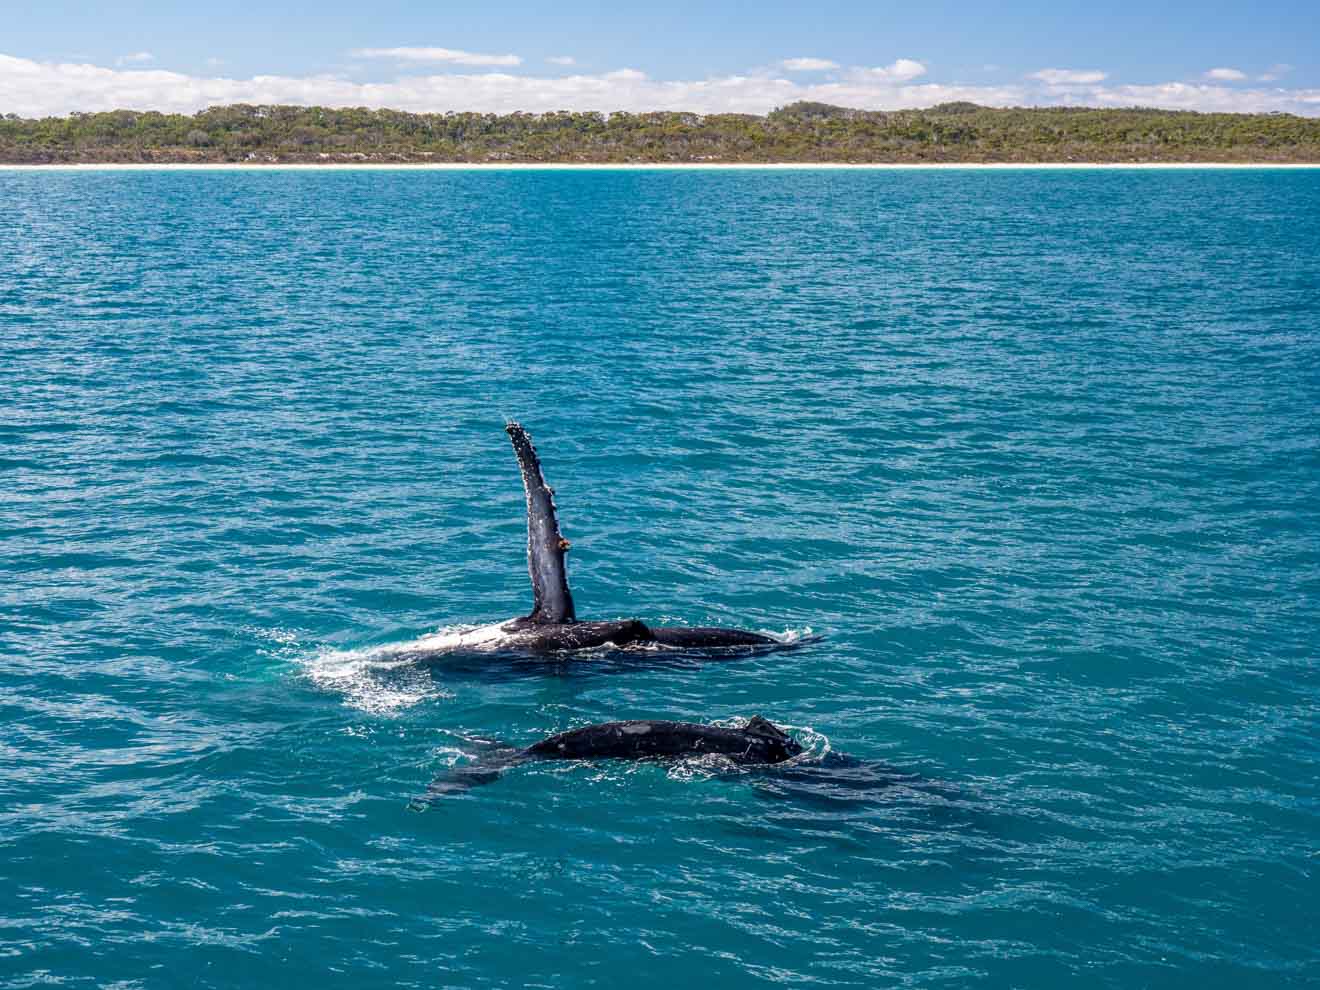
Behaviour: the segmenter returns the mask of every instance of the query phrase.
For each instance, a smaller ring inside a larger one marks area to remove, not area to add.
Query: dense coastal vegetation
[[[1320,120],[1284,114],[1217,114],[1147,109],[1029,108],[994,109],[967,103],[946,103],[926,110],[864,111],[802,101],[761,116],[738,114],[566,112],[504,115],[473,113],[416,114],[390,110],[238,105],[214,107],[191,116],[126,110],[28,120],[9,113],[0,118],[0,162],[15,164],[127,162],[564,162],[568,163],[845,162],[1320,162]]]

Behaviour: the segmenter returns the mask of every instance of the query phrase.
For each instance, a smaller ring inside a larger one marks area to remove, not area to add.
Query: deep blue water
[[[0,172],[0,985],[13,986],[547,986],[1276,987],[1320,982],[1320,677],[1320,171],[355,172]],[[735,624],[824,640],[785,654],[711,664],[398,665],[381,648],[527,610],[522,500],[504,417],[527,424],[556,489],[580,615]],[[530,766],[417,814],[407,803],[484,738],[527,744],[547,733],[612,718],[736,719],[758,713],[793,727],[811,754],[793,769],[734,774],[709,764]]]

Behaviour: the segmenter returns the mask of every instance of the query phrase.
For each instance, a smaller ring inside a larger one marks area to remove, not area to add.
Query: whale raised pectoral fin
[[[576,622],[573,600],[567,579],[565,555],[569,545],[561,533],[552,491],[545,480],[538,457],[530,437],[520,424],[510,421],[506,428],[519,462],[526,497],[528,532],[528,568],[533,590],[534,607],[527,620],[536,624],[563,624]]]

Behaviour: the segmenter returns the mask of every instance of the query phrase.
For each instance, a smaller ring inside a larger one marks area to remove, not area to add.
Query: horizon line
[[[779,163],[601,163],[509,162],[331,163],[327,162],[129,163],[99,163],[0,164],[0,171],[292,171],[300,170],[345,171],[574,171],[704,170],[713,171],[757,170],[903,170],[1195,170],[1272,169],[1295,170],[1320,169],[1320,162],[1092,162],[995,162],[853,163],[849,162]]]

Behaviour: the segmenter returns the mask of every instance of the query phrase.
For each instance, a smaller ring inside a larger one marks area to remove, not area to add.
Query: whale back
[[[720,753],[740,763],[778,763],[800,754],[803,748],[782,730],[758,716],[741,729],[720,726],[660,720],[642,720],[602,723],[563,732],[544,739],[523,751],[524,756],[557,759],[621,758],[626,759],[669,758]]]
[[[773,723],[757,714],[749,720],[742,730],[745,734],[761,741],[770,762],[778,762],[797,756],[803,752],[802,746],[786,732]]]
[[[746,733],[763,737],[778,742],[788,742],[791,737],[777,726],[760,715],[751,717],[743,728]]]
[[[533,590],[533,608],[526,620],[536,624],[563,624],[576,622],[573,600],[567,579],[565,554],[570,545],[561,533],[552,490],[545,480],[538,457],[530,437],[520,424],[510,421],[506,428],[519,462],[526,498],[528,533],[528,568]]]

